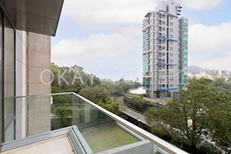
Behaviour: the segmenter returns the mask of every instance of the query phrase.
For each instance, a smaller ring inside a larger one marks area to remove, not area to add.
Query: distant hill
[[[201,68],[197,66],[193,65],[189,66],[188,67],[188,73],[190,73],[194,75],[200,73],[201,73],[202,70],[204,70],[204,68]]]

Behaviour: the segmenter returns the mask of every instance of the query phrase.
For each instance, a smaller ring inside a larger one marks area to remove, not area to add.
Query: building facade
[[[27,99],[22,97],[28,96],[50,94],[51,92],[51,85],[42,83],[51,81],[51,77],[50,73],[42,73],[47,70],[50,70],[51,56],[51,36],[55,36],[63,4],[63,0],[42,0],[38,1],[34,0],[0,0],[0,88],[0,113],[0,136],[1,138],[0,143],[7,142],[24,138],[29,135],[50,131],[50,116],[51,112],[50,106],[51,102],[49,99],[45,100],[42,106],[38,100],[32,100],[30,104],[28,103]],[[41,74],[42,74],[42,81],[41,78]]]
[[[154,98],[173,97],[173,93],[178,91],[187,87],[188,81],[188,76],[187,78],[188,70],[188,19],[181,17],[180,19],[182,6],[173,0],[169,0],[162,2],[156,7],[154,11],[149,12],[145,15],[145,19],[143,21],[143,85],[147,90],[149,98]]]

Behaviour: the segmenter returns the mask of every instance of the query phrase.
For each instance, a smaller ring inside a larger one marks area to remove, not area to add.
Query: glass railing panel
[[[15,132],[14,134],[15,128],[15,122],[14,121],[10,123],[9,124],[6,130],[5,129],[4,137],[6,142],[14,141],[15,139]]]
[[[139,127],[134,125],[118,116],[102,108],[87,100],[76,94],[73,94],[83,99],[90,104],[95,107],[99,110],[104,113],[109,117],[110,117],[116,121],[121,125],[125,127],[129,130],[134,132],[138,135],[148,140],[153,143],[153,153],[159,154],[163,154],[176,153],[187,154],[187,153],[171,144],[155,136]],[[157,145],[161,145],[161,147],[159,146]],[[154,148],[155,147],[157,148]]]
[[[70,126],[75,125],[81,130],[86,128],[91,127],[112,121],[114,121],[113,120],[97,109],[86,102],[84,100],[73,95],[67,95],[62,97],[60,96],[52,96],[53,100],[53,102],[51,106],[51,112],[52,116],[51,123],[51,129],[54,130]]]
[[[45,95],[47,96],[33,96],[27,97],[27,108],[26,112],[27,116],[27,131],[26,136],[31,136],[51,131],[51,111],[52,97],[49,95]]]
[[[15,101],[15,140],[21,139],[26,137],[27,129],[27,118],[28,120],[27,113],[27,103],[28,99],[25,97],[21,97],[23,98],[16,98]]]
[[[162,140],[138,127],[132,124],[108,111],[100,107],[86,99],[74,93],[68,93],[66,94],[58,94],[38,96],[32,96],[17,98],[5,99],[4,104],[4,113],[5,117],[4,121],[5,143],[15,140],[36,135],[54,130],[76,125],[91,148],[98,152],[104,150],[138,142],[141,140],[138,136],[146,139],[153,143],[153,153],[161,153],[165,154],[172,153],[171,148],[176,151],[181,150]],[[108,143],[106,146],[102,142]],[[163,145],[160,147],[156,145]]]
[[[67,127],[72,125],[71,114],[72,116],[72,95],[70,94],[66,95],[59,95],[51,96],[52,103],[51,104],[51,130],[54,130]]]
[[[26,132],[27,126],[26,127],[27,121],[27,102],[26,104],[27,98],[23,97],[25,98],[8,98],[3,100],[4,104],[4,141],[7,142],[20,139],[25,137],[26,136]]]
[[[3,129],[4,133],[4,140],[9,141],[7,142],[12,141],[15,139],[15,132],[14,134],[15,126],[14,128],[15,122],[15,100],[14,98],[10,98],[8,99],[3,101],[4,105],[4,128],[3,126],[4,130]]]
[[[7,125],[8,126],[15,116],[15,99],[13,98],[8,99],[4,100],[4,127],[6,130]]]

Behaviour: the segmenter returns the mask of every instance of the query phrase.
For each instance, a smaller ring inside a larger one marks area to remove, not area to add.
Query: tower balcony
[[[157,65],[161,65],[174,66],[178,66],[178,64],[173,64],[161,62],[158,62]]]
[[[168,12],[164,10],[160,10],[156,13],[164,13],[162,14],[167,15],[178,18],[178,16],[173,14],[171,14]]]
[[[164,36],[160,36],[156,39],[158,40],[161,39],[175,42],[177,42],[179,41],[171,38],[168,38]]]
[[[146,76],[142,76],[144,77],[142,78],[149,79],[153,77],[149,75],[145,75]]]
[[[180,89],[178,88],[160,88],[156,90],[160,92],[169,91],[178,91]]]
[[[149,50],[144,52],[143,51],[143,55],[147,53],[153,52],[151,51],[153,50]]]
[[[144,28],[143,28],[142,32],[144,32],[149,28],[152,26],[153,26],[153,24],[149,24],[149,25]]]

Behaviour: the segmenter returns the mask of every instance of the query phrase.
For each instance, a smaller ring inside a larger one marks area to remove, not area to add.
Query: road
[[[150,126],[147,122],[146,123],[145,116],[142,114],[141,114],[136,111],[135,111],[132,109],[124,105],[120,105],[120,111],[129,116],[135,119],[136,119],[142,123],[147,125]]]
[[[173,99],[171,98],[167,98],[163,99],[159,98],[154,99],[150,99],[146,97],[144,97],[142,98],[153,102],[162,104],[163,105],[167,105],[167,102]]]

